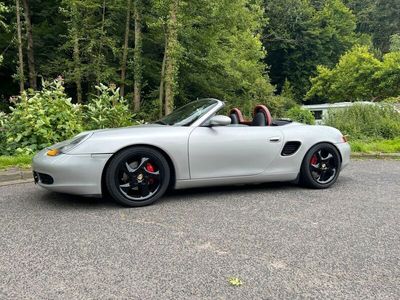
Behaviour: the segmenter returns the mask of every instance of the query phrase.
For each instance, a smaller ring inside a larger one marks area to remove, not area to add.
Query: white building
[[[323,104],[307,105],[303,105],[302,107],[312,112],[315,118],[316,122],[316,124],[323,124],[323,118],[327,116],[328,112],[328,110],[333,109],[344,109],[353,105],[357,103],[360,104],[375,104],[372,102],[342,102],[338,103],[327,103]]]

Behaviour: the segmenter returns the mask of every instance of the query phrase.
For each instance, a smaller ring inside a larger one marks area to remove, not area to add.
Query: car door
[[[198,127],[194,129],[189,138],[189,158],[191,179],[198,179],[243,176],[255,175],[264,172],[271,162],[279,153],[282,147],[283,137],[282,132],[276,127],[228,126],[223,126],[219,127]]]

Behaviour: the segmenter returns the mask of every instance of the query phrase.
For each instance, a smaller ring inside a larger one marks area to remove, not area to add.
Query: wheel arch
[[[305,153],[303,157],[302,162],[302,164],[304,160],[311,148],[312,148],[320,144],[329,144],[335,148],[339,154],[340,162],[342,163],[343,160],[342,155],[338,147],[333,143],[329,141],[321,141],[319,142],[318,142],[310,146]]]
[[[108,192],[105,181],[106,170],[108,169],[110,163],[115,156],[121,152],[127,149],[137,147],[145,147],[150,148],[159,152],[162,154],[167,161],[168,164],[171,172],[171,176],[169,184],[169,188],[171,188],[175,186],[176,180],[176,171],[175,166],[171,158],[166,151],[162,149],[159,147],[149,144],[132,144],[134,145],[129,145],[124,147],[120,149],[111,156],[106,163],[102,171],[101,182],[101,191],[103,196],[108,194]]]

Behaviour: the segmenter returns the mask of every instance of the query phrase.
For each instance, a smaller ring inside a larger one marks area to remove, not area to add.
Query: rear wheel
[[[341,166],[341,162],[340,155],[337,149],[333,145],[326,143],[322,143],[314,146],[309,150],[304,159],[302,164],[300,176],[301,183],[309,187],[319,189],[329,188],[331,186],[336,182],[340,172]]]
[[[170,179],[170,169],[168,163],[163,155],[154,149],[146,147],[133,147],[122,151],[113,158],[106,172],[106,184],[109,192],[113,199],[120,204],[133,207],[143,206],[152,204],[162,196],[168,188]]]

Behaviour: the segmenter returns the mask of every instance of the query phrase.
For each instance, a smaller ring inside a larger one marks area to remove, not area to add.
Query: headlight
[[[56,144],[49,148],[49,149],[47,153],[48,156],[56,156],[62,153],[65,153],[69,151],[85,140],[92,134],[88,133],[85,133],[87,134],[81,134],[69,140]]]

